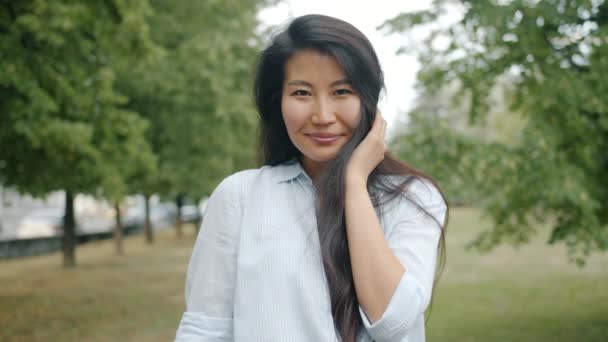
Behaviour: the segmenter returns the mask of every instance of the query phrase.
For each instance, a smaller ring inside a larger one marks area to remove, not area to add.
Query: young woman
[[[176,341],[258,341],[262,342],[357,341],[424,341],[424,313],[430,301],[438,257],[443,249],[443,235],[447,209],[443,196],[428,178],[390,156],[384,143],[385,121],[376,109],[384,79],[377,57],[370,43],[360,31],[344,21],[320,15],[308,15],[296,19],[261,53],[254,89],[261,127],[260,142],[265,164],[259,169],[238,172],[222,181],[210,198],[204,220],[191,257],[186,283],[186,310],[177,331]]]

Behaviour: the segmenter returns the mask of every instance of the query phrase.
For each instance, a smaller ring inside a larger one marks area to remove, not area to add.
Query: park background
[[[451,204],[447,238],[447,263],[437,286],[427,324],[428,341],[605,341],[608,337],[608,254],[608,18],[608,2],[600,0],[557,0],[421,1],[414,6],[398,0],[355,4],[344,1],[218,1],[104,0],[85,1],[1,0],[0,5],[0,185],[13,192],[42,199],[60,191],[64,202],[60,251],[46,255],[0,261],[0,341],[79,340],[171,341],[184,308],[183,293],[185,271],[199,223],[183,223],[180,208],[203,201],[223,177],[238,170],[256,167],[256,114],[251,103],[252,72],[256,56],[274,29],[292,17],[312,12],[340,17],[361,28],[377,48],[387,77],[387,91],[380,108],[390,120],[390,149],[403,160],[435,177]],[[74,203],[77,196],[90,196],[114,209],[113,239],[79,245]],[[175,207],[175,219],[166,227],[153,227],[154,222],[145,218],[141,234],[125,235],[122,209],[134,196],[147,203],[156,198]]]

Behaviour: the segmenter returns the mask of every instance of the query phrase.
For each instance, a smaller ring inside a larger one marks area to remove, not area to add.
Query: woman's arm
[[[393,322],[385,325],[396,327],[405,330],[411,320],[426,310],[432,292],[438,245],[442,228],[430,217],[414,205],[401,198],[395,207],[389,212],[390,235],[386,238],[368,194],[364,187],[354,184],[347,186],[345,213],[348,240],[354,281],[359,303],[371,324],[386,319]],[[420,201],[423,208],[443,225],[447,209],[446,205],[440,193],[430,182],[414,180],[408,188],[408,192]]]
[[[373,124],[366,137],[353,152],[346,169],[345,188],[345,217],[351,262],[356,291],[359,302],[371,319],[375,321],[381,317],[397,285],[405,270],[403,266],[390,250],[384,238],[383,231],[374,209],[366,186],[369,175],[376,166],[383,160],[386,149],[384,138],[386,122],[378,111]]]
[[[226,178],[216,189],[210,197],[204,219],[195,244],[188,268],[185,293],[186,308],[176,334],[176,341],[212,341],[223,342],[232,341],[233,319],[233,298],[235,286],[239,230],[241,215],[239,194],[240,180],[238,174]]]
[[[352,182],[346,185],[345,216],[352,271],[358,300],[370,320],[374,322],[381,318],[397,286],[405,271],[405,268],[391,251],[386,240],[381,226],[373,206],[365,183],[359,182]]]
[[[354,282],[362,318],[367,331],[373,339],[379,342],[390,341],[401,341],[408,333],[415,322],[425,310],[430,300],[437,256],[437,249],[442,227],[415,206],[402,199],[396,209],[391,211],[390,234],[386,239],[370,198],[366,185],[370,173],[384,158],[386,147],[384,142],[385,121],[378,112],[373,125],[366,137],[353,152],[346,169],[345,212],[346,228]],[[443,226],[447,208],[438,190],[429,182],[414,180],[408,188],[407,192],[420,200],[420,205]]]

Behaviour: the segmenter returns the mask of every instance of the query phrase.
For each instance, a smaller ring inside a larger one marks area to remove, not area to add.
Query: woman
[[[346,22],[326,16],[308,15],[295,19],[260,55],[255,84],[255,97],[261,125],[260,143],[265,165],[259,169],[238,172],[222,181],[209,200],[205,218],[192,254],[186,282],[186,309],[177,332],[176,341],[404,341],[415,342],[424,341],[424,313],[430,301],[438,253],[443,250],[443,233],[447,207],[441,194],[429,179],[387,154],[384,142],[385,121],[377,111],[377,102],[384,82],[377,57],[371,45],[361,32]]]

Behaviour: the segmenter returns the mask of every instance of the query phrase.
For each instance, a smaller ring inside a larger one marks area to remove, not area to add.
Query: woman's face
[[[285,66],[285,76],[282,95],[282,113],[288,134],[292,142],[301,153],[304,167],[310,174],[318,172],[326,162],[334,158],[340,150],[350,139],[354,130],[359,123],[361,115],[360,110],[361,102],[359,96],[355,92],[343,69],[332,56],[321,54],[313,50],[301,50],[290,57]]]

